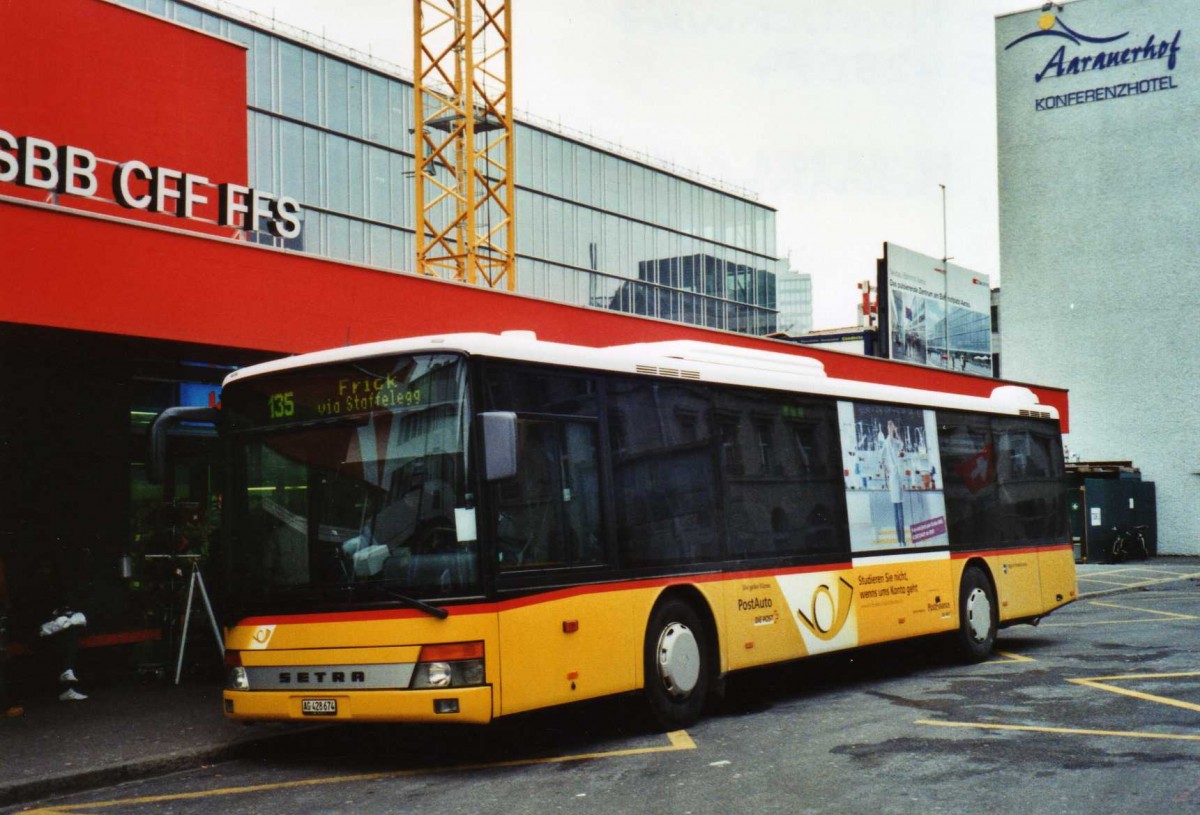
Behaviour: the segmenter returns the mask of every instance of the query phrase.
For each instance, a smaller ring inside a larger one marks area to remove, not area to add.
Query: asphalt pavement
[[[102,786],[197,767],[242,755],[266,739],[285,737],[298,726],[281,724],[244,725],[227,721],[222,714],[221,687],[213,681],[186,681],[177,687],[168,681],[147,681],[133,676],[126,681],[109,680],[103,684],[89,683],[87,675],[81,671],[79,687],[89,695],[87,701],[59,702],[56,684],[44,694],[30,694],[20,699],[25,714],[15,718],[0,718],[0,807],[59,793]]]
[[[247,726],[225,720],[221,711],[221,689],[215,681],[186,680],[178,687],[168,680],[112,679],[101,685],[90,684],[85,674],[80,685],[90,696],[82,702],[59,702],[53,690],[23,699],[24,716],[0,719],[0,806],[208,765],[253,753],[265,740],[286,739],[315,725],[272,723]],[[1155,584],[1200,578],[1200,558],[1163,558],[1123,564],[1079,564],[1078,577],[1081,599],[1143,589]]]

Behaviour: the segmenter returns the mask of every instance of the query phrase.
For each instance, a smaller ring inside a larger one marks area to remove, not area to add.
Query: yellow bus
[[[234,372],[223,385],[221,427],[232,454],[223,578],[235,622],[227,631],[225,714],[232,719],[488,722],[496,717],[613,694],[640,692],[660,725],[675,729],[697,720],[709,695],[734,671],[902,638],[943,634],[971,661],[987,657],[1000,627],[1036,621],[1077,597],[1057,414],[1025,387],[999,384],[988,399],[834,379],[812,358],[689,341],[591,348],[539,341],[530,331],[412,338],[292,357]]]

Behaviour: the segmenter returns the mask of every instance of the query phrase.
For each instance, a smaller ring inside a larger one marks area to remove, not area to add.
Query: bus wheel
[[[711,664],[706,625],[692,605],[679,599],[671,598],[657,605],[651,615],[646,633],[644,655],[645,695],[652,714],[659,724],[670,731],[691,725],[700,717],[711,683]]]
[[[994,591],[988,578],[980,568],[970,566],[965,569],[962,578],[959,609],[960,621],[958,636],[959,651],[967,662],[979,662],[987,658],[991,653],[995,642],[997,630],[997,607]]]

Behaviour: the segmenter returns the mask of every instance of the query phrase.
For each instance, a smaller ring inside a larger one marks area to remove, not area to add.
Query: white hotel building
[[[1200,271],[1200,2],[1194,0],[1082,0],[1000,17],[996,20],[1000,230],[1005,377],[1069,387],[1072,422],[1067,440],[1070,453],[1084,460],[1132,460],[1156,486],[1159,552],[1200,555],[1200,328],[1197,324]]]

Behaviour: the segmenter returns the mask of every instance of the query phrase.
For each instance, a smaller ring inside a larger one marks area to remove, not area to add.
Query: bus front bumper
[[[242,721],[285,720],[318,722],[325,721],[423,722],[488,723],[492,718],[492,688],[488,686],[422,690],[358,691],[343,692],[243,691],[225,690],[223,694],[225,715],[229,719]]]

